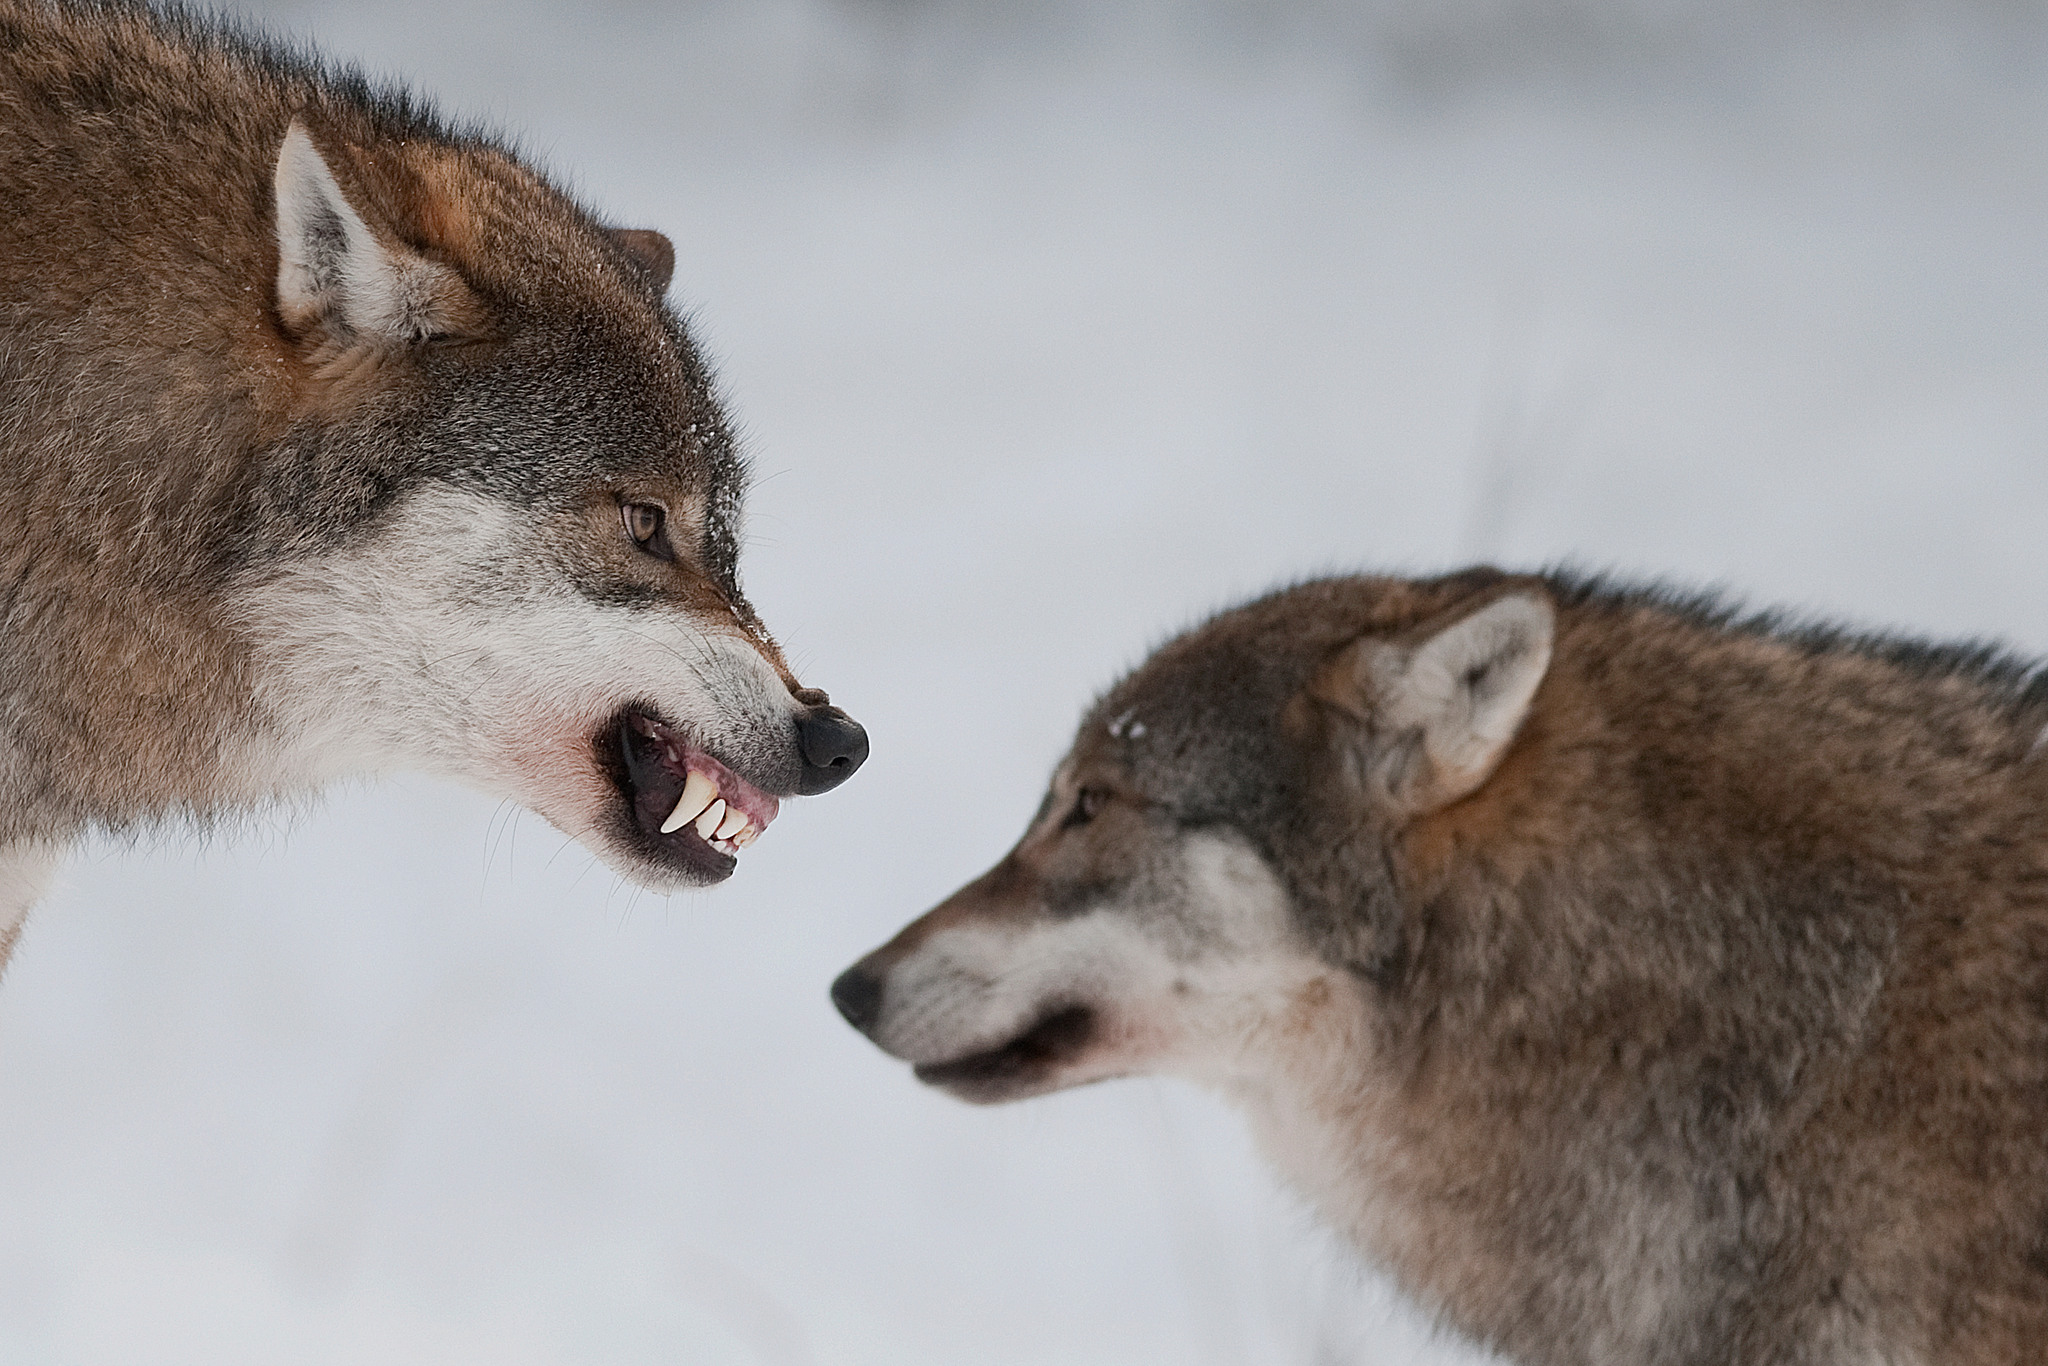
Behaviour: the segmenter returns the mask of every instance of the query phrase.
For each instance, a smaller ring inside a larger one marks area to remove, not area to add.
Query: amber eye
[[[630,538],[642,549],[663,559],[672,559],[673,555],[666,536],[666,510],[658,504],[642,502],[625,502],[621,507],[623,524]]]
[[[1070,828],[1086,824],[1094,819],[1108,800],[1108,795],[1104,790],[1093,788],[1083,788],[1076,797],[1075,803],[1061,827]]]

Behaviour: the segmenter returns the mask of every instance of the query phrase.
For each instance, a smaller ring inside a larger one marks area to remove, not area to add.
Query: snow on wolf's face
[[[433,481],[406,496],[376,533],[341,551],[296,561],[252,586],[240,602],[262,669],[258,689],[282,738],[280,762],[307,780],[400,767],[441,774],[522,802],[592,848],[625,875],[657,888],[720,882],[789,795],[827,790],[857,767],[867,748],[859,727],[789,675],[775,647],[693,562],[688,542],[701,518],[684,490],[595,488],[553,507],[528,506]]]
[[[1272,869],[1242,834],[1225,825],[1187,826],[1167,804],[1133,785],[1130,770],[1070,756],[1023,839],[1001,862],[849,970],[834,984],[833,997],[846,1017],[886,1051],[913,1064],[918,1078],[976,1103],[1007,1101],[1114,1076],[1163,1071],[1226,1084],[1261,1051],[1264,1034],[1284,1021],[1291,1001],[1331,975],[1294,934],[1288,896]]]
[[[1338,1055],[1363,982],[1397,979],[1405,960],[1407,912],[1392,877],[1389,840],[1418,814],[1459,800],[1484,783],[1513,741],[1549,664],[1553,609],[1544,584],[1477,570],[1438,581],[1328,580],[1298,586],[1219,616],[1163,648],[1094,707],[1024,838],[1000,863],[849,970],[832,988],[842,1014],[921,1077],[974,1101],[1006,1100],[1115,1074],[1169,1071],[1240,1091],[1296,1059]]]
[[[1260,1003],[1234,999],[1265,984],[1261,961],[1285,950],[1284,897],[1265,865],[1240,843],[1216,834],[1153,839],[1144,811],[1106,804],[1076,828],[1075,811],[1096,801],[1092,789],[1042,817],[1008,858],[852,968],[834,987],[841,1009],[884,1050],[913,1064],[920,1079],[978,1103],[1010,1100],[1116,1075],[1201,1066],[1190,1054],[1224,1016],[1261,1014]]]
[[[260,738],[229,758],[246,793],[287,792],[336,777],[407,767],[454,777],[531,806],[635,879],[658,888],[718,882],[776,814],[780,798],[831,789],[866,758],[866,734],[820,692],[800,687],[740,592],[738,514],[746,473],[702,361],[665,297],[674,251],[657,232],[608,230],[489,148],[425,142],[361,159],[340,139],[293,119],[274,165],[277,319],[290,338],[297,407],[290,435],[267,455],[226,596],[249,657]],[[362,192],[381,166],[398,178],[382,197]],[[395,204],[418,221],[385,223]]]
[[[1166,1071],[1226,1087],[1267,1067],[1304,995],[1330,1000],[1327,964],[1272,853],[1301,808],[1298,745],[1282,731],[1282,716],[1322,656],[1341,643],[1347,627],[1314,631],[1282,602],[1228,612],[1164,647],[1091,708],[1024,837],[1001,862],[847,971],[832,988],[842,1013],[886,1051],[913,1064],[919,1077],[973,1101],[1003,1101],[1115,1075]]]

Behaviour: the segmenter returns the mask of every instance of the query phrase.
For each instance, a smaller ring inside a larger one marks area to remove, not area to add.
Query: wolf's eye
[[[622,520],[629,537],[642,549],[664,560],[674,559],[666,534],[666,511],[660,504],[641,502],[627,502],[622,504]]]
[[[1083,788],[1078,794],[1073,807],[1062,824],[1062,828],[1071,828],[1086,824],[1094,819],[1108,800],[1108,795],[1104,790],[1093,788]]]

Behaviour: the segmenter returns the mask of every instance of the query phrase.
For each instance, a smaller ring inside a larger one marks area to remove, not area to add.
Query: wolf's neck
[[[0,848],[0,970],[4,970],[28,913],[45,892],[62,857],[62,846],[48,843],[23,843]]]
[[[246,728],[250,704],[246,651],[206,583],[195,581],[167,586],[140,564],[121,570],[80,561],[45,543],[11,579],[18,589],[0,611],[0,646],[8,664],[0,686],[0,847],[23,841],[64,841],[93,826],[115,829],[184,814],[205,814],[235,801],[224,770]]]

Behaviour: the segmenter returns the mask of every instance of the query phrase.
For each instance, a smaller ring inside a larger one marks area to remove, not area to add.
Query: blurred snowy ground
[[[669,902],[627,889],[537,820],[423,781],[361,789],[211,846],[84,850],[32,925],[0,996],[0,1362],[86,1366],[381,1362],[758,1366],[1355,1366],[1471,1361],[1329,1246],[1268,1178],[1221,1106],[1165,1083],[1121,1083],[991,1112],[930,1095],[835,1019],[824,989],[839,968],[996,856],[1018,832],[1083,700],[1170,629],[1246,593],[1312,570],[1575,559],[1942,635],[1983,632],[2048,651],[2048,22],[2039,6],[1530,0],[1001,6],[784,0],[705,7],[297,1],[260,15],[509,128],[620,222],[662,227],[679,245],[678,281],[759,463],[747,581],[802,669],[871,727],[875,758],[844,792],[793,808],[725,889]]]

